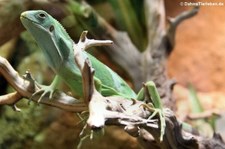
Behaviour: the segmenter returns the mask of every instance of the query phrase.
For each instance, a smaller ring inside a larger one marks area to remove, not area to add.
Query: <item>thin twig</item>
[[[185,11],[183,12],[174,18],[168,17],[169,27],[168,27],[166,35],[168,42],[169,45],[168,46],[169,48],[167,53],[170,53],[173,48],[175,44],[175,38],[176,30],[178,25],[185,20],[194,16],[198,13],[199,9],[199,7],[197,6],[192,9],[187,11]]]
[[[215,109],[216,110],[209,110],[199,113],[195,113],[187,115],[187,119],[193,120],[204,119],[209,118],[213,116],[219,117],[220,116],[220,112],[219,111]]]

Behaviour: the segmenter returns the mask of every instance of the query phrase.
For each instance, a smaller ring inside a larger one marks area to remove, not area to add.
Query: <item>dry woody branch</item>
[[[95,88],[93,79],[94,71],[88,58],[85,59],[79,54],[84,50],[92,46],[111,45],[112,41],[107,40],[103,41],[88,39],[86,36],[87,32],[85,30],[82,34],[78,43],[74,45],[74,52],[75,60],[82,74],[84,97],[84,101],[78,100],[59,91],[54,94],[53,99],[43,98],[40,102],[40,104],[44,104],[62,109],[67,111],[76,112],[81,112],[89,109],[89,116],[87,123],[90,128],[94,130],[99,129],[103,129],[105,125],[113,125],[124,126],[124,130],[133,137],[137,137],[140,143],[145,148],[149,148],[150,145],[153,148],[204,148],[218,146],[222,148],[224,144],[221,138],[216,133],[212,139],[205,138],[201,136],[195,135],[190,132],[183,131],[181,125],[177,120],[173,112],[166,108],[164,110],[166,118],[166,131],[163,142],[155,141],[160,135],[158,119],[148,119],[150,112],[141,106],[145,102],[125,99],[123,98],[114,96],[110,97],[103,97]],[[16,102],[24,98],[29,99],[34,92],[41,88],[32,77],[30,73],[28,72],[22,77],[13,69],[6,59],[0,57],[0,72],[7,80],[16,91],[16,92],[0,96],[0,105],[11,105],[18,110],[15,106]],[[35,97],[33,101],[37,101],[39,97]]]

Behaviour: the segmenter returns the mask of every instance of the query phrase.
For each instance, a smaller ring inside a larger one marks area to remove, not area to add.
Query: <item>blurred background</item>
[[[225,75],[225,19],[225,0],[216,0],[212,2],[222,2],[224,6],[201,6],[199,13],[195,16],[184,21],[178,28],[176,34],[176,44],[174,50],[168,59],[167,66],[169,77],[177,80],[177,84],[174,89],[174,94],[177,104],[177,116],[182,120],[186,120],[186,116],[192,112],[191,98],[199,101],[203,111],[219,111],[222,115],[225,107],[225,85],[224,81]],[[26,10],[37,9],[43,9],[47,11],[61,22],[76,43],[80,35],[83,30],[88,29],[90,33],[96,32],[82,22],[78,21],[79,15],[84,15],[83,8],[78,4],[82,1],[68,0],[0,0],[0,55],[8,59],[11,64],[22,76],[28,69],[40,84],[49,84],[54,76],[54,74],[46,64],[46,60],[30,34],[26,32],[19,20],[20,13]],[[14,112],[10,106],[0,106],[0,149],[40,148],[47,149],[66,149],[75,148],[79,142],[79,134],[83,126],[76,114],[63,111],[55,108],[42,105],[38,106],[34,103],[28,106],[27,100],[23,100],[18,103],[18,107],[23,110],[20,112]],[[141,50],[145,48],[147,39],[145,21],[143,0],[124,0],[127,9],[120,9],[118,0],[87,0],[86,2],[101,16],[109,23],[118,30],[126,31],[135,45]],[[137,149],[141,148],[138,144],[136,139],[129,136],[118,127],[107,127],[105,131],[104,137],[96,138],[92,141],[88,140],[84,141],[82,148],[115,149],[122,149],[129,148]],[[97,50],[93,48],[89,51],[118,73],[132,85],[132,81],[129,76],[124,70],[111,60],[109,56],[99,48]],[[192,7],[180,5],[181,0],[165,0],[165,6],[166,16],[174,17],[185,10],[190,10]],[[0,81],[0,90],[1,96],[13,90],[1,76]],[[127,22],[133,23],[130,26],[120,19],[122,15],[129,20],[133,14],[137,18]],[[68,91],[70,90],[62,84],[61,89]],[[219,126],[221,122],[218,122],[218,126],[216,131],[223,131]],[[203,127],[212,127],[215,131],[215,122],[210,126]],[[95,25],[95,20],[87,20]],[[192,84],[192,89],[188,88],[188,84]],[[201,2],[210,2],[212,1],[201,0]],[[95,38],[91,33],[89,36]]]

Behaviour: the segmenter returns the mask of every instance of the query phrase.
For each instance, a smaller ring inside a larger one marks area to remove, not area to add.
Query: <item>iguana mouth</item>
[[[30,26],[27,24],[34,24],[32,25],[37,27],[35,28],[43,29],[41,30],[45,31],[45,29],[42,25],[42,24],[38,22],[33,20],[26,16],[27,15],[22,13],[20,17],[20,19],[22,23],[26,29],[30,30],[28,26]]]
[[[20,20],[25,19],[33,23],[40,25],[39,23],[32,20],[22,14],[21,13]]]

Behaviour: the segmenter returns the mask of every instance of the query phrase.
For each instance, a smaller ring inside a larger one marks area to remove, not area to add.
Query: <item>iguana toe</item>
[[[49,99],[52,99],[53,95],[55,91],[55,89],[54,89],[50,86],[45,86],[41,85],[41,89],[32,94],[32,95],[29,99],[28,105],[30,103],[33,98],[39,94],[41,94],[39,100],[38,98],[37,103],[41,103],[40,102],[45,96],[49,95]]]

